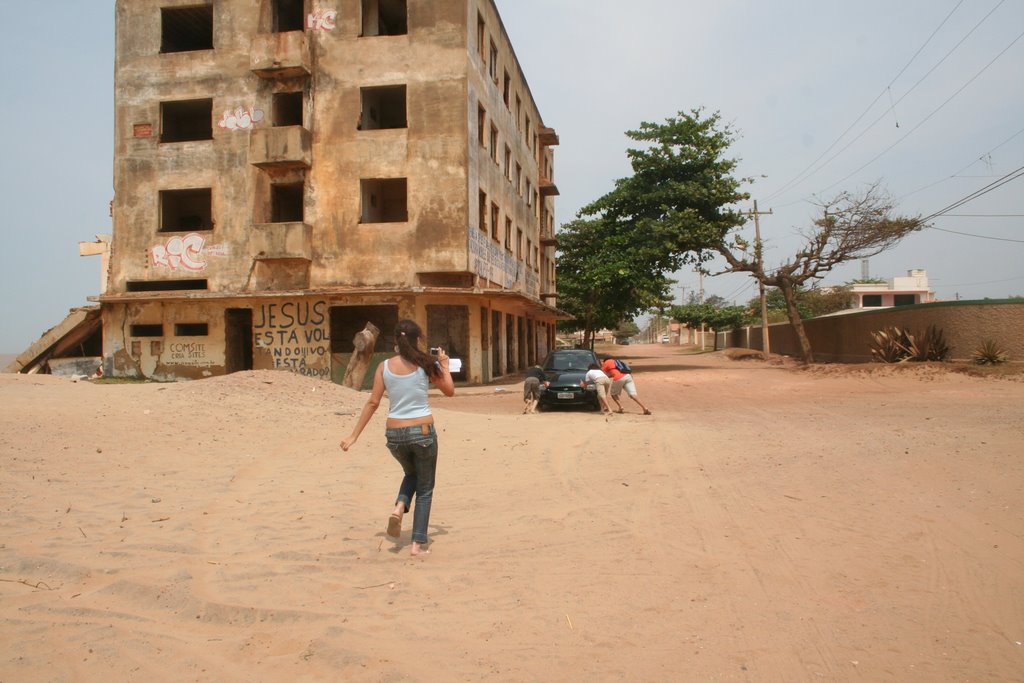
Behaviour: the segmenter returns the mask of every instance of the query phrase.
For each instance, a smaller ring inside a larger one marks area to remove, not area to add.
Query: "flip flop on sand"
[[[400,537],[401,533],[402,520],[401,516],[393,513],[389,518],[386,531],[387,535],[395,538]]]

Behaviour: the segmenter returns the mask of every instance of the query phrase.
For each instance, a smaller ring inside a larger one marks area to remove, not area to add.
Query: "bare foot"
[[[413,542],[410,554],[412,556],[421,556],[430,554],[430,550],[425,548],[419,543]]]

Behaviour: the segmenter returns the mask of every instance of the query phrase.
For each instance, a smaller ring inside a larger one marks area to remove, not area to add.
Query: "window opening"
[[[303,126],[303,94],[300,90],[296,92],[274,93],[272,101],[272,126]]]
[[[862,302],[862,307],[882,307],[882,295],[863,295]]]
[[[490,131],[490,156],[495,163],[498,163],[498,128],[492,124]]]
[[[190,290],[204,290],[208,289],[208,283],[206,279],[187,279],[183,280],[165,280],[143,281],[127,281],[126,288],[128,292],[150,292],[167,291]]]
[[[302,183],[290,183],[288,184],[272,184],[271,189],[271,222],[276,223],[301,222],[304,220],[304,187]]]
[[[498,50],[496,45],[492,39],[490,42],[490,55],[489,72],[491,77],[496,84],[498,81]]]
[[[209,332],[207,323],[176,323],[174,326],[174,336],[180,337],[197,336],[208,336]]]
[[[478,216],[478,226],[480,230],[486,234],[488,232],[486,219],[487,209],[487,194],[481,190],[479,193]]]
[[[360,118],[360,130],[366,130],[407,128],[406,85],[362,88],[361,93],[362,108]]]
[[[477,38],[478,52],[481,60],[485,59],[485,49],[486,29],[486,25],[482,15],[478,13],[477,34]]]
[[[163,337],[163,328],[162,324],[132,324],[130,327],[130,337]]]
[[[485,135],[486,115],[486,111],[483,106],[478,105],[478,119],[477,123],[478,127],[478,141],[481,146],[485,146]]]
[[[212,192],[210,188],[198,188],[196,189],[170,190],[161,191],[159,195],[161,220],[159,232],[180,232],[198,230],[213,230],[212,209]]]
[[[510,106],[510,97],[511,79],[508,70],[504,71],[503,92],[503,100],[506,107],[509,108]]]
[[[212,99],[165,102],[160,103],[161,128],[160,141],[164,143],[212,139],[212,119],[213,103]]]
[[[363,36],[386,36],[403,35],[408,33],[408,13],[406,0],[362,0]]]
[[[494,240],[498,241],[500,240],[499,235],[499,216],[500,214],[498,205],[492,202],[491,206],[490,219],[491,235]]]
[[[305,27],[305,21],[304,4],[303,0],[274,0],[273,5],[273,32],[277,33],[293,31],[302,31]]]
[[[361,223],[375,223],[408,222],[407,191],[407,178],[401,178],[397,179],[364,179],[360,180],[361,190]]]
[[[505,225],[505,246],[508,251],[512,253],[512,221],[510,218],[506,218]]]
[[[213,5],[187,7],[161,8],[161,53],[184,52],[213,49]]]
[[[916,302],[916,296],[913,294],[895,294],[894,297],[894,305],[897,306],[914,305]]]
[[[506,145],[504,149],[504,172],[506,179],[511,181],[512,177],[511,172],[511,149]]]
[[[518,260],[522,260],[523,256],[523,239],[524,237],[522,229],[517,229],[516,256]]]

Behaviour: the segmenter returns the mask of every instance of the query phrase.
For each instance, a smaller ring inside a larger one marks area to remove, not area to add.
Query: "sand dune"
[[[665,347],[639,346],[628,350],[650,418],[632,412],[608,420],[586,411],[520,415],[519,385],[461,389],[454,399],[434,401],[441,440],[429,559],[409,558],[409,524],[396,544],[383,530],[400,472],[382,445],[383,410],[348,454],[338,449],[366,395],[286,373],[253,372],[189,383],[101,385],[43,376],[0,375],[0,508],[0,681],[799,681],[1021,681],[1024,632],[1024,464],[1024,384],[937,372],[804,372],[787,365],[729,361],[720,354],[686,356]]]

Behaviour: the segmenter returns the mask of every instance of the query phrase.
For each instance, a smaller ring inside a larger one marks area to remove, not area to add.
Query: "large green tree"
[[[728,129],[720,129],[717,113],[706,117],[698,110],[671,118],[665,124],[644,123],[626,135],[644,146],[627,151],[634,175],[617,181],[612,191],[581,210],[579,218],[560,229],[558,271],[559,307],[575,316],[568,326],[584,330],[585,338],[593,332],[652,309],[663,309],[671,299],[670,280],[663,274],[677,271],[683,264],[711,256],[705,249],[744,221],[742,215],[731,207],[748,196],[740,192],[741,182],[732,176],[736,163],[722,155],[733,139]]]
[[[629,247],[628,236],[616,231],[615,226],[602,218],[576,220],[563,226],[559,233],[558,284],[558,307],[572,315],[574,319],[560,323],[560,328],[567,331],[584,331],[584,345],[589,345],[596,330],[617,328],[623,320],[628,320],[658,304],[666,297],[671,282],[659,271],[651,270],[641,253]]]
[[[687,263],[703,263],[719,255],[727,262],[723,272],[746,272],[766,286],[780,288],[786,303],[787,315],[800,344],[801,356],[805,363],[813,362],[813,355],[797,307],[794,288],[811,284],[840,263],[872,256],[892,246],[908,234],[923,227],[919,219],[895,216],[893,202],[875,185],[858,194],[844,193],[820,203],[822,214],[803,235],[805,241],[793,257],[777,266],[766,267],[760,243],[745,241],[738,230],[747,221],[737,205],[750,197],[741,188],[749,179],[734,177],[738,161],[725,156],[736,136],[728,125],[721,123],[719,113],[707,115],[700,109],[672,117],[660,124],[646,122],[626,135],[644,146],[627,151],[634,175],[617,181],[614,190],[584,208],[580,214],[597,218],[638,254],[635,263],[655,273],[674,272]],[[601,242],[591,246],[603,250]]]

